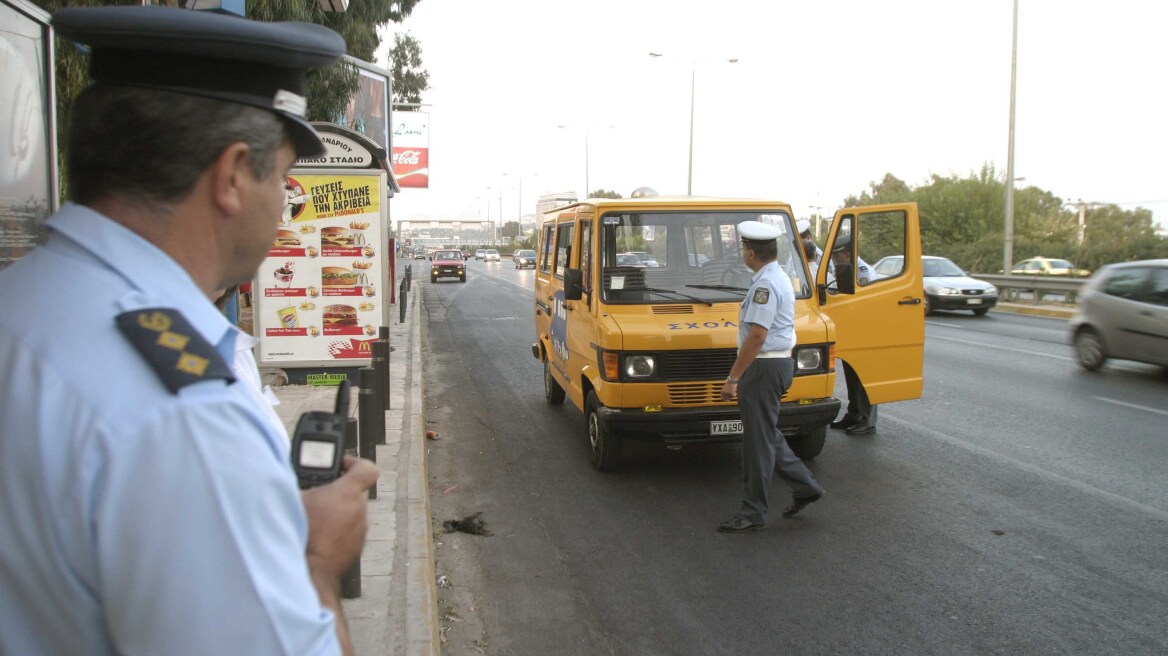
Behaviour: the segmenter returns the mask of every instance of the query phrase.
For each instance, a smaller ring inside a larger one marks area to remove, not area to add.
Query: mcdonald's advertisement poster
[[[267,256],[257,273],[257,284],[253,286],[255,334],[261,340],[260,361],[275,363],[368,359],[384,313],[384,267],[381,175],[377,174],[299,174],[295,172],[286,177],[286,203],[280,226]]]

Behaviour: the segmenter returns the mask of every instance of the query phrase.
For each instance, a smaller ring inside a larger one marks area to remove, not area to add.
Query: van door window
[[[543,231],[540,258],[540,271],[547,273],[551,271],[551,256],[554,240],[554,225],[549,224],[544,226]]]
[[[895,275],[899,275],[903,270],[903,258],[906,252],[906,232],[907,220],[904,211],[861,213],[858,218],[856,228],[857,281],[860,286],[871,284],[885,277],[876,271],[876,267],[883,261],[899,261],[900,266],[895,268]]]
[[[556,240],[556,256],[554,266],[555,277],[563,278],[564,270],[570,265],[570,261],[574,228],[574,223],[563,223],[558,226]]]
[[[590,221],[580,221],[581,236],[581,240],[579,256],[579,268],[582,270],[583,278],[584,291],[590,293],[592,290],[592,279],[591,275],[592,271],[591,225]]]

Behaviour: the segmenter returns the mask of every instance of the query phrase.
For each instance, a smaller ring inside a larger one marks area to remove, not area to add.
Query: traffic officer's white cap
[[[741,238],[756,241],[768,241],[777,239],[785,233],[778,227],[757,221],[745,221],[737,224],[737,232]]]
[[[809,220],[805,219],[797,220],[797,229],[800,234],[808,232],[811,228],[811,224]]]

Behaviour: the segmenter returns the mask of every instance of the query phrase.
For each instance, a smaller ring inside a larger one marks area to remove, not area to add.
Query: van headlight
[[[815,346],[797,347],[793,354],[796,367],[795,375],[802,375],[826,373],[829,360],[826,355],[824,346],[820,345]]]
[[[655,361],[653,355],[630,355],[625,357],[624,366],[624,373],[627,378],[632,379],[648,378],[654,376],[656,372]]]

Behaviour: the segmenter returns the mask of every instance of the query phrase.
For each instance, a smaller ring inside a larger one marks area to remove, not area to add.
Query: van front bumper
[[[721,406],[696,408],[668,408],[653,412],[647,412],[641,409],[599,408],[599,418],[605,429],[613,431],[628,439],[662,440],[666,443],[704,443],[741,441],[741,434],[711,436],[711,422],[741,420],[737,406]],[[824,398],[806,402],[781,403],[779,418],[779,428],[785,436],[793,436],[806,433],[828,424],[836,418],[841,406],[840,400],[835,398]]]

